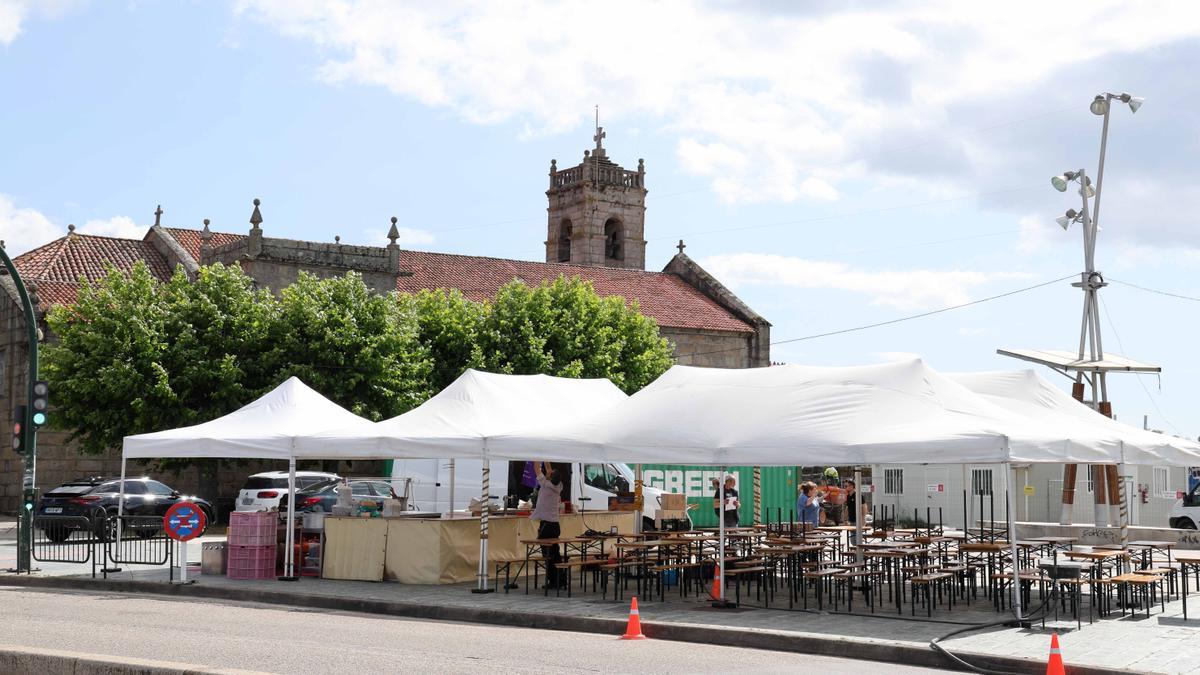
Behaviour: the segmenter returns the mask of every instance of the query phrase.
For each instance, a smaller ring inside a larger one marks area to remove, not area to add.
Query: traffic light
[[[14,415],[12,445],[13,451],[19,454],[24,454],[23,439],[23,430],[26,413],[26,405],[17,405],[14,410]]]
[[[40,427],[45,425],[47,421],[49,388],[48,382],[44,380],[39,380],[34,383],[33,392],[33,397],[31,403],[33,411],[33,425],[35,430]]]

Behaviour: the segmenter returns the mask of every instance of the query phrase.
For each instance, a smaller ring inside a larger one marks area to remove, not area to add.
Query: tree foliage
[[[484,369],[515,374],[543,374],[579,378],[607,378],[627,393],[635,392],[660,375],[673,363],[670,344],[660,336],[655,322],[638,311],[638,303],[632,302],[627,308],[625,299],[618,296],[600,297],[589,281],[560,278],[533,288],[515,280],[502,287],[488,308],[478,334],[478,346]]]
[[[45,347],[44,369],[56,392],[52,423],[71,432],[85,453],[97,454],[121,445],[124,436],[199,423],[233,411],[294,375],[330,399],[362,416],[376,421],[398,415],[422,403],[471,367],[509,373],[608,378],[628,393],[638,390],[671,366],[671,348],[652,321],[619,297],[599,298],[589,282],[561,278],[532,288],[516,280],[502,287],[493,302],[473,303],[457,291],[427,291],[399,297],[372,292],[357,273],[322,280],[306,273],[277,296],[256,286],[240,267],[206,266],[191,280],[180,268],[167,282],[159,282],[141,262],[125,273],[111,268],[102,280],[82,284],[74,305],[53,308],[47,319],[57,341]],[[189,462],[170,462],[176,470]]]

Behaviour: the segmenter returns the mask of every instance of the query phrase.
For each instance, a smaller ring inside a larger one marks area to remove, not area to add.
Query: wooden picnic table
[[[1194,571],[1200,570],[1200,551],[1194,550],[1181,550],[1175,552],[1175,560],[1180,566],[1182,581],[1183,616],[1185,621],[1187,618],[1187,582],[1189,570]]]

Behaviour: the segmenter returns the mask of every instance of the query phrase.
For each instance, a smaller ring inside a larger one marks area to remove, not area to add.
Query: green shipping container
[[[694,527],[714,527],[718,525],[713,506],[713,491],[710,481],[720,475],[720,468],[710,466],[659,464],[643,464],[643,481],[648,486],[658,488],[670,493],[682,493],[687,495],[688,503],[697,505],[690,513]],[[777,521],[781,509],[784,522],[795,508],[797,467],[761,467],[761,495],[763,520]],[[744,527],[754,523],[753,497],[753,466],[729,467],[729,473],[735,475],[740,502],[738,523]]]

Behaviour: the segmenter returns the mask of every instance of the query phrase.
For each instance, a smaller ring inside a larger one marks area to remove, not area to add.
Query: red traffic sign
[[[187,501],[177,503],[170,507],[164,516],[164,530],[169,538],[182,542],[188,541],[199,536],[206,530],[206,517],[203,510],[195,504]]]

